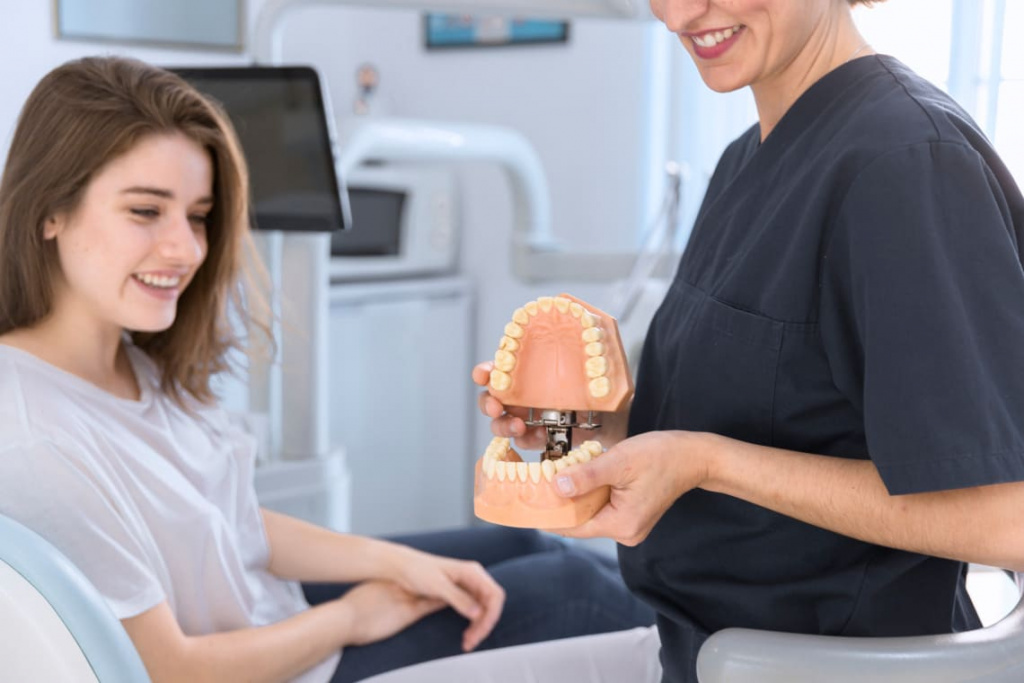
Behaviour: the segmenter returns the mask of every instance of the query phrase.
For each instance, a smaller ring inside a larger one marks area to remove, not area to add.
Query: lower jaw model
[[[561,471],[601,456],[604,450],[599,442],[590,439],[572,449],[572,429],[598,429],[600,413],[620,411],[632,397],[633,385],[614,318],[569,295],[542,297],[516,310],[499,344],[488,391],[506,406],[529,408],[528,426],[544,426],[547,431],[547,445],[539,462],[525,462],[506,438],[495,437],[475,466],[474,509],[479,518],[501,525],[547,529],[570,528],[584,523],[608,502],[610,491],[606,486],[582,496],[564,499],[555,489],[554,478]]]

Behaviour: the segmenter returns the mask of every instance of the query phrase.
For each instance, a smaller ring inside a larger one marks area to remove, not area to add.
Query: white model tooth
[[[517,462],[515,465],[519,481],[526,482],[529,476],[529,472],[528,463],[524,462]]]
[[[540,310],[544,312],[548,312],[551,310],[554,303],[554,297],[540,297],[537,299]]]
[[[550,460],[543,460],[540,464],[541,471],[544,477],[549,483],[553,478],[556,472],[555,464]]]
[[[596,356],[587,359],[585,366],[585,370],[588,378],[593,379],[607,375],[608,363],[606,356]]]
[[[584,310],[580,318],[583,329],[592,328],[597,324],[597,320],[595,316]]]
[[[584,442],[580,445],[579,450],[587,452],[592,458],[604,453],[603,448],[599,441],[589,440]]]
[[[722,31],[717,31],[715,35],[716,42],[720,43],[720,42],[724,41],[726,37]]]
[[[582,315],[583,309],[581,305],[575,302],[571,302],[569,305],[569,310],[572,316],[578,318]]]
[[[605,352],[605,346],[600,342],[593,342],[586,344],[584,349],[587,356],[592,357],[603,356]]]
[[[589,462],[592,458],[589,452],[580,448],[576,450],[576,454],[575,456],[579,463],[584,463]]]
[[[582,340],[587,343],[600,341],[604,336],[603,329],[596,327],[585,328],[582,334]]]
[[[520,347],[520,342],[517,340],[507,336],[503,336],[499,343],[499,349],[511,352],[517,351]]]
[[[530,320],[530,316],[524,308],[519,308],[514,311],[512,318],[514,322],[522,326],[528,325]]]
[[[535,316],[539,313],[538,301],[531,301],[523,305],[525,309],[530,316]]]
[[[566,461],[566,465],[569,466],[579,464],[578,451],[574,449],[575,450],[570,451],[568,455],[561,459]]]
[[[509,322],[504,329],[505,335],[514,339],[519,339],[523,337],[524,333],[523,328],[515,322]]]
[[[486,449],[486,453],[492,453],[499,457],[507,451],[510,442],[508,438],[500,437],[493,437]]]
[[[499,370],[507,373],[513,370],[516,365],[516,355],[510,352],[502,350],[498,350],[495,355],[494,361],[495,367]]]
[[[569,299],[562,297],[556,297],[554,300],[555,307],[559,312],[564,313],[568,312],[570,303],[571,303]]]
[[[537,462],[528,462],[529,475],[530,479],[535,483],[539,483],[541,476],[542,476],[541,463]]]
[[[567,455],[554,461],[554,466],[556,474],[561,472],[569,465]]]
[[[500,461],[495,463],[495,473],[497,478],[499,482],[504,482],[507,476],[506,463]]]
[[[599,377],[590,381],[588,386],[591,396],[595,398],[602,398],[606,396],[610,393],[610,380],[606,377]]]
[[[492,370],[490,377],[490,386],[497,391],[506,391],[511,385],[511,376],[503,371],[497,370]]]
[[[482,465],[483,470],[488,479],[492,479],[494,478],[496,466],[498,461],[492,458],[485,457],[484,461]]]

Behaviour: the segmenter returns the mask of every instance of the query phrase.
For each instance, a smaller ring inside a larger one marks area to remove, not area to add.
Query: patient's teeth
[[[502,462],[497,462],[495,466],[495,471],[498,481],[504,482],[506,479],[507,472],[506,467],[506,463]]]
[[[556,297],[554,300],[554,304],[557,310],[562,313],[565,313],[569,310],[570,300],[566,298],[562,297]]]
[[[516,357],[512,352],[501,350],[496,351],[494,363],[497,369],[506,373],[512,371],[516,365]]]
[[[543,475],[546,480],[550,482],[553,478],[556,472],[556,468],[554,464],[551,460],[543,460],[540,464],[541,470]]]
[[[599,377],[590,381],[588,386],[591,396],[595,398],[602,398],[608,395],[610,391],[610,380],[606,377]]]
[[[520,342],[517,340],[507,336],[503,336],[499,344],[499,349],[508,351],[513,352],[517,351],[520,347]]]
[[[538,304],[541,311],[546,312],[550,311],[554,303],[554,299],[551,297],[538,297]]]
[[[597,356],[588,358],[585,365],[587,377],[592,379],[603,376],[607,374],[608,364],[607,358],[604,356]]]
[[[605,351],[604,345],[600,342],[590,342],[585,347],[585,352],[588,356],[592,357],[603,356]]]
[[[505,327],[505,335],[515,339],[519,339],[523,337],[524,332],[522,327],[514,322],[509,322]]]
[[[571,302],[569,305],[569,311],[574,317],[578,318],[583,314],[583,309],[581,305],[575,302]]]
[[[603,453],[603,448],[599,441],[589,440],[584,442],[580,445],[579,450],[588,452],[592,458]]]
[[[523,326],[528,325],[530,318],[528,312],[523,308],[519,308],[514,311],[512,318],[514,322],[518,324]]]
[[[537,316],[539,309],[537,301],[531,301],[524,305],[524,307],[530,316]]]
[[[596,324],[596,319],[593,315],[588,312],[584,311],[580,318],[582,327],[587,328],[593,328]]]
[[[604,336],[601,328],[595,327],[591,327],[584,330],[582,334],[582,338],[584,342],[596,342],[601,340]]]
[[[524,462],[515,463],[516,472],[520,481],[525,482],[529,476],[528,469],[528,463]]]
[[[538,462],[530,462],[528,465],[530,479],[535,483],[539,483],[540,479],[542,475],[541,464]]]
[[[511,379],[510,375],[500,370],[492,370],[490,378],[490,386],[498,391],[506,391],[511,385]]]

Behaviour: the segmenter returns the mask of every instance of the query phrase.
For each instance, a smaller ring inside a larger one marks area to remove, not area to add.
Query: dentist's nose
[[[707,13],[709,8],[709,0],[651,0],[652,11],[671,32],[678,33],[685,31],[693,21]]]

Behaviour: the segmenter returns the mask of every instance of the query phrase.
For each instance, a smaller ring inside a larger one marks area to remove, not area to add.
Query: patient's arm
[[[309,582],[356,582],[369,579],[393,578],[400,550],[396,544],[365,537],[335,532],[290,516],[265,509],[261,510],[270,548],[269,572],[281,578]]]
[[[325,659],[343,646],[369,643],[388,637],[442,606],[441,601],[416,597],[392,583],[373,581],[356,586],[340,599],[327,602],[275,624],[202,636],[187,636],[181,630],[167,601],[137,616],[122,621],[154,683],[203,683],[245,681],[252,683],[279,683],[288,680]]]

